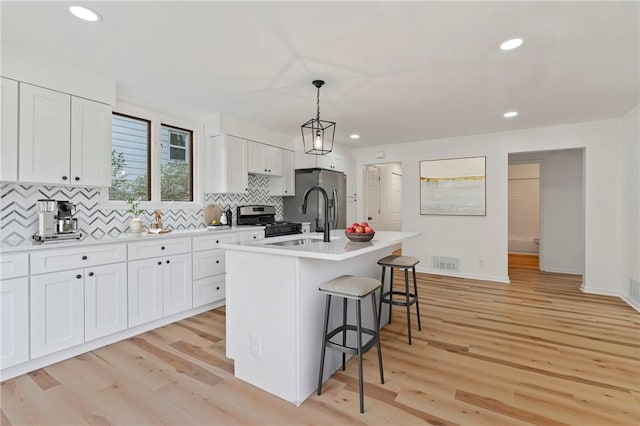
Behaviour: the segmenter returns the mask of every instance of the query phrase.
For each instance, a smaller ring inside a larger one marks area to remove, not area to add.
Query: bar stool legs
[[[375,292],[380,287],[380,283],[375,279],[349,276],[343,276],[322,285],[319,290],[327,292],[326,298],[322,345],[318,382],[317,394],[321,395],[325,356],[327,347],[342,352],[342,369],[345,370],[345,360],[346,354],[357,355],[358,363],[359,387],[359,397],[360,413],[364,413],[364,399],[363,354],[376,344],[378,352],[378,359],[381,384],[384,384],[384,377],[382,361],[381,346],[379,335],[380,322],[377,313],[377,304]],[[343,324],[329,332],[328,327],[332,295],[343,297]],[[374,324],[373,330],[362,327],[362,310],[361,303],[362,299],[371,294],[371,299]],[[356,326],[347,324],[347,298],[354,299],[356,306]],[[357,346],[355,348],[347,346],[346,337],[347,331],[356,331]],[[342,332],[342,344],[334,343],[330,339]],[[363,345],[362,334],[367,334],[373,337]],[[342,294],[337,292],[336,288],[340,289]]]
[[[417,312],[418,330],[421,330],[421,323],[415,266],[419,261],[418,259],[406,256],[402,256],[390,255],[378,261],[378,264],[382,266],[382,274],[381,281],[382,287],[378,312],[378,316],[381,317],[382,304],[385,303],[389,305],[389,318],[388,322],[391,323],[392,313],[392,306],[397,305],[406,307],[407,322],[408,330],[408,343],[412,345],[411,320],[410,307],[415,303]],[[393,276],[394,268],[400,268],[404,270],[404,276],[405,280],[404,291],[393,291]],[[389,277],[390,285],[389,291],[385,291],[384,286],[385,272],[387,267],[391,268]],[[407,276],[410,268],[413,276],[413,294],[409,288],[409,277]],[[399,296],[403,296],[405,300],[393,300],[394,295]]]

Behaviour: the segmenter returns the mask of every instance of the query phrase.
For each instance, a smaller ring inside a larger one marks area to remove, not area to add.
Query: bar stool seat
[[[364,413],[363,370],[363,354],[375,345],[377,345],[380,380],[384,385],[384,379],[381,350],[379,335],[379,321],[377,313],[376,292],[381,286],[380,281],[372,278],[349,275],[343,275],[324,283],[319,287],[320,291],[326,294],[326,301],[318,387],[317,394],[321,394],[326,347],[342,352],[342,369],[345,370],[345,358],[346,354],[358,355],[359,388],[360,404],[360,413]],[[343,324],[330,331],[328,329],[331,301],[332,296],[343,297]],[[362,328],[361,307],[361,301],[369,295],[371,296],[374,321],[374,329]],[[356,325],[347,324],[347,302],[349,298],[356,302]],[[357,347],[352,347],[347,345],[346,339],[348,331],[357,333]],[[342,335],[342,344],[330,340],[338,334]],[[371,339],[363,345],[362,334],[371,335]]]
[[[418,330],[421,330],[421,324],[415,266],[421,261],[415,257],[398,255],[390,255],[381,259],[377,262],[382,268],[382,276],[381,280],[382,286],[379,308],[378,317],[380,317],[383,303],[389,304],[389,318],[388,322],[391,323],[391,309],[393,305],[406,307],[408,331],[408,341],[410,345],[412,344],[410,311],[410,306],[415,304],[416,306],[418,325]],[[393,290],[393,268],[403,269],[405,277],[405,291]],[[386,267],[391,267],[389,292],[384,290],[385,274]],[[409,283],[408,272],[410,268],[412,270],[414,290],[412,294],[409,289]],[[394,295],[402,297],[399,299],[393,300]]]

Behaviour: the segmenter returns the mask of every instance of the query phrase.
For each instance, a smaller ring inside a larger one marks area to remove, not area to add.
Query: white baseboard
[[[489,275],[473,274],[456,272],[448,271],[437,270],[428,268],[424,268],[416,267],[417,272],[430,274],[437,275],[448,276],[457,278],[461,278],[478,280],[489,281],[502,283],[509,284],[510,280],[508,276],[497,276]]]
[[[583,286],[581,286],[580,290],[585,293],[602,295],[618,297],[637,311],[640,312],[640,304],[637,303],[631,300],[619,291],[618,290],[614,290],[602,288],[594,288],[592,287],[586,288]]]
[[[583,272],[571,269],[558,268],[550,267],[544,267],[540,266],[540,271],[552,273],[557,273],[575,275],[583,275]]]
[[[1,380],[4,381],[15,377],[79,355],[116,342],[126,339],[163,326],[219,307],[225,305],[225,299],[218,301],[182,312],[153,321],[84,343],[80,345],[47,355],[1,370],[0,375]]]

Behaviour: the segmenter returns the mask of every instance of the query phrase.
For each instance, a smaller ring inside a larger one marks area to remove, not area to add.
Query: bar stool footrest
[[[327,334],[325,341],[325,346],[343,353],[357,355],[358,351],[356,348],[336,343],[330,341],[330,339],[343,332],[350,331],[357,332],[357,327],[354,325],[344,325],[336,328]],[[367,342],[363,344],[362,349],[363,354],[373,347],[373,345],[377,342],[378,334],[376,331],[362,327],[361,330],[362,334],[367,334],[374,337]]]
[[[409,303],[407,304],[406,300],[394,300],[388,297],[392,294],[395,295],[400,296],[405,299],[406,299],[406,293],[402,291],[389,291],[381,294],[381,303],[385,303],[394,305],[399,306],[408,306],[415,304],[417,300],[416,295],[412,293],[409,293]]]

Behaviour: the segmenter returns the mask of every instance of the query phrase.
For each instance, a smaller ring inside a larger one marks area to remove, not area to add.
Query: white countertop
[[[317,233],[301,234],[270,238],[258,241],[230,243],[224,243],[219,246],[228,250],[232,250],[256,253],[280,255],[338,261],[351,258],[399,243],[407,239],[420,236],[420,232],[402,232],[378,231],[370,242],[353,242],[347,239],[343,230],[331,231],[330,243],[323,242],[323,233]],[[278,242],[302,239],[307,238],[318,240],[310,243],[292,246],[271,245]]]
[[[0,253],[7,253],[48,249],[76,247],[86,245],[90,245],[114,243],[122,243],[160,239],[168,239],[180,237],[190,237],[195,236],[254,231],[264,229],[264,226],[243,225],[230,227],[216,227],[181,230],[172,230],[171,232],[162,234],[150,234],[145,231],[139,234],[135,234],[130,232],[122,233],[113,236],[108,234],[100,238],[96,238],[89,236],[85,236],[79,240],[69,240],[58,242],[37,243],[32,241],[24,241],[15,245],[9,245],[5,243],[0,247]]]

